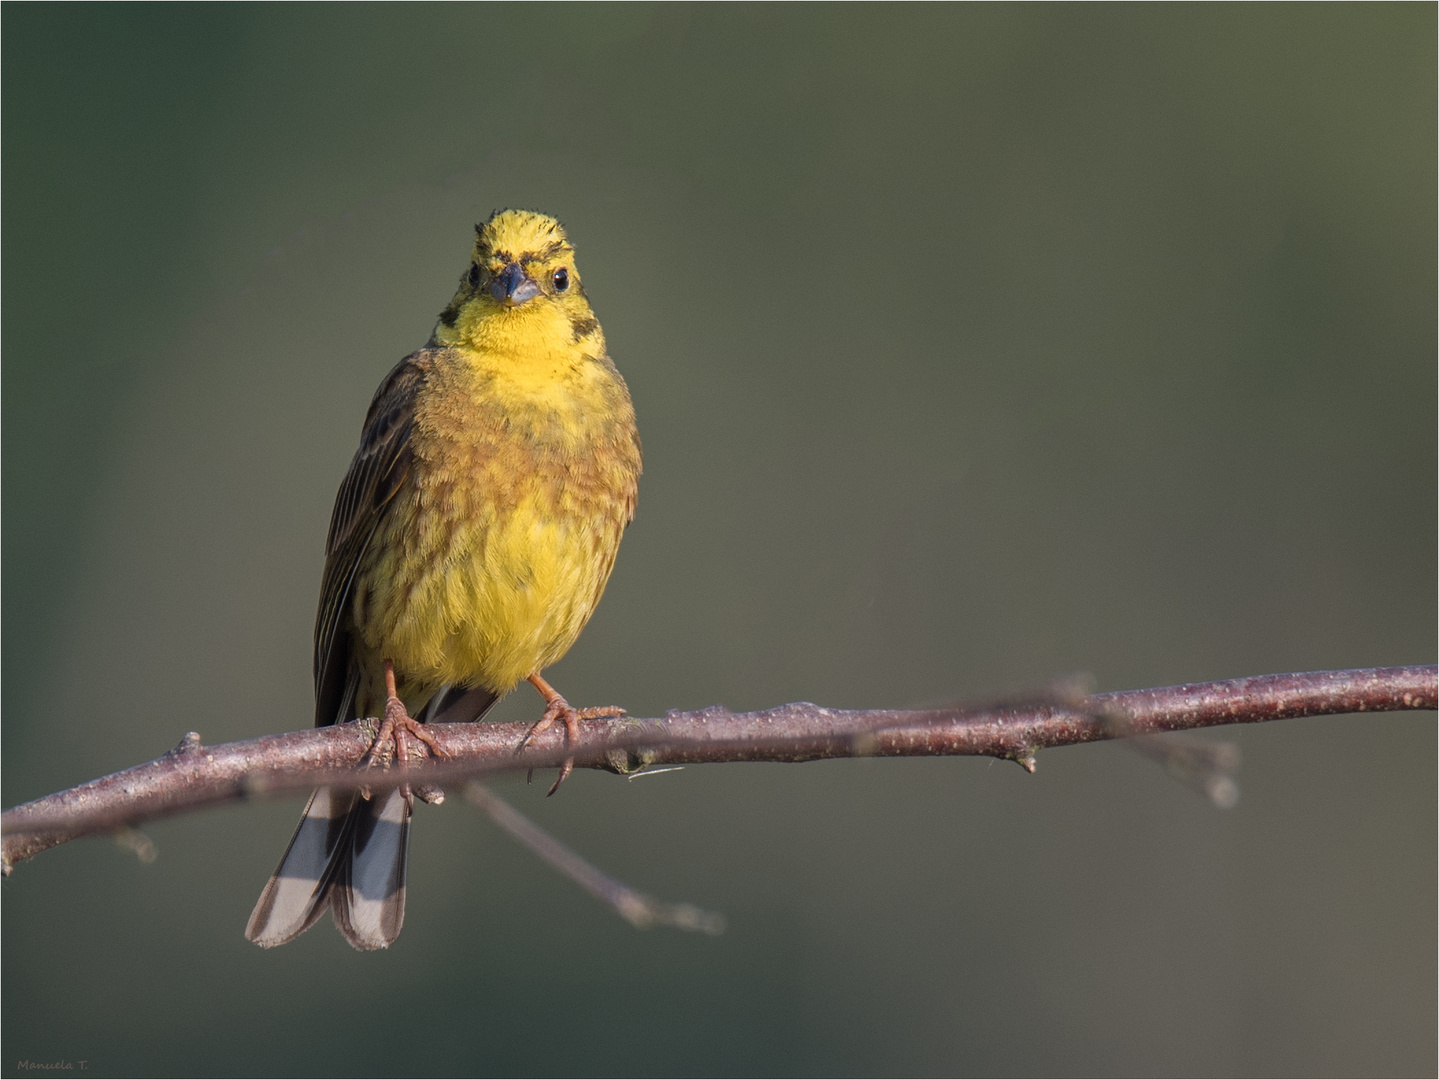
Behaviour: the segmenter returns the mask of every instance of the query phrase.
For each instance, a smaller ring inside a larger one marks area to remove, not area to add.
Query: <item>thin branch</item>
[[[505,801],[480,783],[471,781],[466,787],[466,798],[486,812],[496,824],[544,861],[573,880],[592,895],[613,908],[636,928],[643,929],[655,926],[665,926],[717,935],[724,931],[724,916],[684,903],[672,904],[658,901],[612,878],[551,836]]]
[[[43,850],[75,838],[256,795],[307,789],[319,785],[381,789],[406,780],[417,785],[553,765],[572,755],[577,765],[627,774],[649,766],[744,761],[795,762],[839,757],[981,755],[1012,759],[1033,772],[1036,751],[1052,747],[1222,725],[1345,713],[1436,709],[1439,681],[1434,665],[1261,676],[1164,688],[1104,693],[1067,701],[1059,696],[973,708],[845,711],[801,703],[739,715],[717,706],[695,712],[673,712],[658,720],[619,719],[582,722],[579,740],[566,749],[563,731],[553,728],[516,753],[528,725],[491,723],[436,725],[435,734],[447,753],[443,759],[421,759],[419,745],[406,769],[354,770],[375,736],[376,724],[371,719],[205,748],[193,731],[172,751],[155,760],[16,807],[3,814],[3,872]]]
[[[1164,736],[1142,736],[1129,739],[1126,744],[1142,755],[1159,763],[1172,777],[1202,794],[1220,809],[1231,809],[1239,802],[1240,791],[1234,776],[1240,764],[1239,746],[1227,741],[1211,741],[1183,733],[1172,733]]]

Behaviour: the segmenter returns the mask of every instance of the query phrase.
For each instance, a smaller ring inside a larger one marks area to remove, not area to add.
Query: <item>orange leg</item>
[[[374,741],[360,764],[365,768],[372,766],[378,758],[381,749],[388,741],[393,740],[398,767],[403,771],[408,766],[408,737],[412,735],[426,746],[435,757],[448,756],[431,734],[424,729],[424,725],[410,717],[404,705],[398,697],[392,661],[387,658],[384,662],[387,699],[383,721]],[[411,788],[407,782],[400,786],[408,808],[412,806]]]
[[[564,697],[542,678],[538,671],[526,677],[546,701],[546,710],[539,720],[532,726],[515,752],[522,751],[532,738],[552,726],[557,719],[565,723],[567,745],[579,739],[579,720],[625,716],[625,710],[619,707],[611,706],[576,709],[567,702]],[[573,770],[574,758],[568,758],[562,763],[558,778],[547,794],[553,795]]]

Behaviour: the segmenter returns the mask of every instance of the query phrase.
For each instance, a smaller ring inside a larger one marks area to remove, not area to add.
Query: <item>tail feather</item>
[[[246,929],[246,938],[266,948],[287,943],[312,926],[326,910],[331,873],[337,853],[345,849],[346,834],[353,832],[357,798],[355,793],[337,793],[322,787],[312,795],[299,825],[282,859],[266,885],[253,911]]]
[[[425,710],[424,720],[428,723],[461,723],[476,722],[485,716],[498,700],[500,695],[481,686],[467,689],[461,687],[447,686],[432,697]]]
[[[246,938],[265,948],[286,944],[308,929],[329,909],[340,932],[358,950],[388,948],[402,928],[405,906],[405,880],[410,810],[398,789],[370,799],[321,787],[313,794],[303,817],[277,869],[267,883],[246,927]],[[423,712],[425,722],[469,722],[482,718],[499,696],[490,690],[446,686],[432,696]],[[359,681],[352,676],[341,704],[347,711]]]
[[[328,896],[335,925],[353,947],[363,950],[385,949],[396,939],[403,925],[405,902],[405,879],[410,810],[398,788],[354,808],[355,826],[346,841],[346,849],[339,854]]]

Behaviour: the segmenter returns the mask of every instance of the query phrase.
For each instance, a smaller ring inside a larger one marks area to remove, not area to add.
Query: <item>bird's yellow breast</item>
[[[489,342],[487,348],[451,347],[440,353],[415,401],[411,473],[368,549],[373,555],[361,569],[354,622],[370,655],[391,658],[406,688],[401,696],[421,699],[444,684],[480,685],[500,693],[557,660],[572,645],[601,598],[625,527],[633,514],[640,459],[632,406],[622,379],[602,352],[579,355],[568,341],[537,348],[532,334],[527,340]]]

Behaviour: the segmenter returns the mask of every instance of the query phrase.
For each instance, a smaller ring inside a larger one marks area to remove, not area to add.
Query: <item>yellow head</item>
[[[503,209],[476,227],[477,237],[470,262],[460,280],[458,291],[441,315],[433,337],[438,344],[493,348],[502,342],[567,343],[572,347],[586,346],[583,351],[592,351],[590,338],[598,338],[599,354],[603,354],[603,341],[574,263],[574,250],[559,222],[539,212]]]

